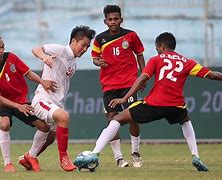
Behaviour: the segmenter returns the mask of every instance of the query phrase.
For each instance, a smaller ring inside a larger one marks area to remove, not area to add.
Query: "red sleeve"
[[[197,75],[198,77],[202,77],[202,78],[206,76],[210,71],[208,68],[204,67],[202,67],[200,71],[199,71]]]
[[[27,73],[30,69],[21,59],[14,54],[12,53],[10,53],[10,55],[13,60],[16,67],[16,70],[22,74],[23,75],[27,74]]]
[[[133,32],[132,37],[133,35],[133,50],[136,55],[142,54],[144,50],[144,47],[141,41],[136,32]]]
[[[142,72],[143,73],[149,76],[150,77],[154,74],[155,70],[155,58],[150,58]]]
[[[96,40],[96,38],[93,43],[91,54],[92,58],[95,58],[100,57],[100,56],[102,52],[101,48],[99,44]]]

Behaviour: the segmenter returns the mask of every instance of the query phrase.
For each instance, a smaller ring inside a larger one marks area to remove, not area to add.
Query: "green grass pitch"
[[[207,164],[210,171],[208,172],[198,172],[191,164],[191,156],[186,144],[141,144],[140,150],[143,160],[143,166],[140,168],[133,168],[130,153],[130,144],[122,144],[122,151],[126,160],[130,163],[130,167],[126,168],[117,168],[112,153],[111,149],[108,145],[100,155],[100,164],[96,172],[83,171],[65,172],[59,167],[57,146],[55,143],[47,149],[39,158],[42,171],[38,173],[30,172],[26,171],[16,163],[18,157],[30,147],[30,144],[11,144],[11,151],[12,159],[18,172],[7,174],[3,172],[3,162],[0,163],[1,170],[0,175],[0,180],[41,180],[94,180],[109,180],[113,179],[124,180],[134,179],[136,180],[140,179],[161,180],[177,180],[188,179],[199,180],[197,179],[205,180],[210,179],[208,180],[222,179],[222,144],[201,144],[198,146],[200,155],[203,162]],[[69,148],[70,156],[74,159],[79,152],[86,150],[92,150],[95,144],[69,144]]]

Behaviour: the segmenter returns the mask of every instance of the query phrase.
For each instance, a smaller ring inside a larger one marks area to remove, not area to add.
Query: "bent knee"
[[[0,124],[0,129],[3,131],[9,131],[10,127],[10,122],[9,118],[5,117],[1,117]]]
[[[61,116],[59,118],[59,122],[64,123],[69,123],[70,116],[69,115],[67,112],[63,112]]]
[[[68,124],[69,122],[70,117],[68,113],[65,111],[61,109],[56,110],[53,114],[53,117],[54,121],[58,123],[59,124]]]

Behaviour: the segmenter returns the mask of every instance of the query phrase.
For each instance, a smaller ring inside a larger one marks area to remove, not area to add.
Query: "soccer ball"
[[[92,153],[91,151],[82,151],[84,152],[80,152],[77,156],[77,158],[85,157],[86,156]]]
[[[79,170],[83,169],[87,169],[91,172],[94,172],[96,168],[99,164],[98,160],[98,156],[90,151],[83,151],[78,154],[76,158],[73,162],[73,164],[77,166]]]

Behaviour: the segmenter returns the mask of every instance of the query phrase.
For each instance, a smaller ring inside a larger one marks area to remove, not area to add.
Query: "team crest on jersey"
[[[125,40],[122,42],[122,47],[123,49],[127,49],[129,46],[129,42]]]
[[[16,72],[16,68],[14,64],[11,64],[10,67],[11,72],[15,73]]]

